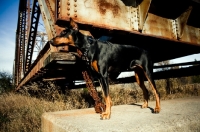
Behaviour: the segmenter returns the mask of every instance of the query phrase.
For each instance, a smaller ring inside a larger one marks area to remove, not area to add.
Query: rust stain
[[[80,57],[84,54],[78,49],[77,48],[77,52],[79,56]]]
[[[149,13],[146,21],[144,27],[144,33],[147,34],[159,36],[165,36],[166,38],[173,39],[172,25],[170,20],[168,19],[159,17],[153,14],[151,14]]]
[[[118,15],[119,11],[120,11],[120,7],[117,3],[115,4],[108,2],[105,0],[98,0],[98,5],[100,13],[104,15],[106,12],[106,10],[111,10],[112,11],[114,16]]]
[[[99,72],[97,64],[97,60],[94,60],[91,64],[95,71]]]

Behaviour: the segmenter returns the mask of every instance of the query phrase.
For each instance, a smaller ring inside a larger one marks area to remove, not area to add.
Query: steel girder
[[[27,46],[25,63],[24,62],[25,66],[25,74],[28,71],[31,65],[31,63],[33,52],[34,47],[35,43],[35,37],[36,39],[38,25],[40,14],[40,10],[39,5],[37,0],[34,0],[33,3],[32,12],[31,21],[29,33]]]
[[[18,22],[16,34],[16,40],[15,57],[15,70],[14,74],[15,72],[14,78],[15,76],[15,81],[14,79],[16,86],[19,82],[19,81],[22,77],[23,59],[23,55],[25,51],[25,39],[26,31],[25,33],[26,29],[26,3],[27,1],[25,0],[21,0],[19,4],[19,7]]]

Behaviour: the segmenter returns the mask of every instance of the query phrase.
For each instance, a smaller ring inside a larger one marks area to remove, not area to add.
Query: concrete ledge
[[[42,116],[42,131],[45,132],[103,132],[101,131],[108,132],[134,132],[132,131],[141,132],[152,132],[150,131],[159,132],[189,132],[189,131],[196,132],[200,131],[200,96],[194,97],[178,99],[163,101],[161,101],[161,114],[152,114],[151,111],[155,106],[155,101],[149,103],[149,108],[145,109],[141,109],[140,107],[142,103],[132,105],[128,105],[112,106],[112,115],[110,120],[100,120],[100,115],[95,113],[94,108],[87,109],[75,110],[52,112],[44,113]]]

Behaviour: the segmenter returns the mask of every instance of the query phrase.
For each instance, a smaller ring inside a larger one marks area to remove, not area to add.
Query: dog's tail
[[[140,60],[132,60],[130,63],[130,69],[132,70],[137,66],[142,66],[142,64]]]

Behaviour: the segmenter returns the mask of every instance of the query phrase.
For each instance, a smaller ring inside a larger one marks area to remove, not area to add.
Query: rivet
[[[67,10],[70,10],[69,6],[68,8],[67,6]]]
[[[76,13],[74,16],[77,17]]]
[[[70,5],[70,2],[67,2],[67,5]]]
[[[75,7],[78,5],[74,4]]]
[[[76,8],[74,11],[77,12]]]
[[[71,13],[67,13],[68,17],[70,14]]]
[[[77,2],[77,0],[73,0],[76,2]]]

